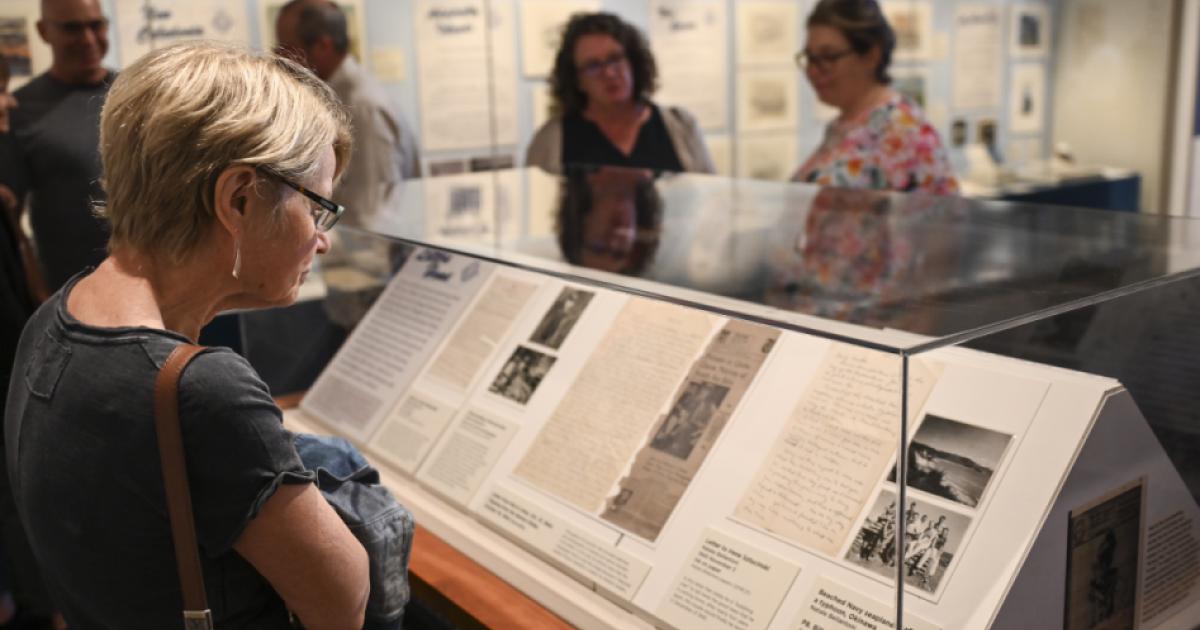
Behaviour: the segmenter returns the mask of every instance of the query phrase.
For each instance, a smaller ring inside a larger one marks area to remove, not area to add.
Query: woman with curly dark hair
[[[561,172],[564,165],[602,165],[645,168],[660,171],[715,172],[714,166],[694,117],[679,107],[658,108],[650,99],[657,82],[657,68],[646,40],[636,28],[612,13],[576,13],[566,25],[550,81],[553,99],[552,118],[536,132],[526,153],[526,164],[538,166],[550,172]]]

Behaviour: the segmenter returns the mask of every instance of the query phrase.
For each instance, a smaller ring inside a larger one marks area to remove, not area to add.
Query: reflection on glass
[[[857,323],[895,327],[906,314],[904,307],[930,290],[930,281],[946,278],[961,266],[955,262],[961,254],[962,232],[946,221],[956,213],[956,205],[943,198],[918,195],[899,197],[875,191],[823,188],[816,195],[803,227],[791,245],[792,255],[780,257],[763,301],[778,308]]]
[[[559,245],[565,258],[570,263],[596,269],[629,275],[641,274],[653,259],[659,246],[662,216],[662,201],[654,185],[653,173],[647,170],[599,167],[569,169],[562,182],[562,194],[558,212],[557,231]]]

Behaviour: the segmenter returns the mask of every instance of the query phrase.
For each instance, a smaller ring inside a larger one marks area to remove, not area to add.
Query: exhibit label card
[[[435,398],[418,391],[414,388],[398,402],[385,419],[381,428],[371,440],[373,450],[406,472],[412,474],[454,415],[457,406],[441,402]]]
[[[892,355],[839,343],[832,346],[735,512],[736,518],[831,556],[839,551],[894,453],[899,437],[901,388],[899,360]],[[915,360],[910,362],[909,403],[910,419],[917,414],[934,385],[935,375],[924,363]]]
[[[895,628],[895,603],[887,604],[864,595],[821,576],[816,581],[797,620],[791,627],[800,630],[874,630]],[[942,630],[938,627],[906,611],[904,615],[904,630]]]
[[[759,630],[767,627],[799,572],[798,565],[715,530],[708,528],[689,556],[657,613],[659,617],[680,628]]]
[[[421,468],[417,475],[418,480],[455,502],[465,506],[476,493],[518,429],[515,424],[469,408],[437,446],[425,466]]]
[[[393,402],[407,389],[434,349],[494,269],[494,265],[432,249],[418,249],[406,262],[306,395],[300,406],[306,412],[364,442],[382,420]]]
[[[778,339],[780,330],[731,319],[710,343],[705,353],[695,364],[678,391],[669,412],[660,418],[651,432],[651,437],[638,453],[629,475],[621,480],[619,491],[608,502],[602,518],[648,540],[655,540],[709,453]]]
[[[651,568],[649,564],[615,546],[618,539],[614,531],[613,539],[607,541],[579,528],[501,485],[493,490],[480,508],[480,514],[483,519],[572,571],[594,581],[597,585],[626,599],[631,599],[641,585]]]

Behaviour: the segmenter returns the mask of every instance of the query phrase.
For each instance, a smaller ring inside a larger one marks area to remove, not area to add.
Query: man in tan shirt
[[[330,85],[351,112],[355,143],[350,163],[333,195],[347,207],[343,222],[356,226],[367,226],[393,188],[401,179],[420,176],[415,138],[377,80],[372,77],[349,52],[350,45],[346,16],[336,4],[327,0],[293,0],[281,8],[276,23],[276,37],[280,51],[308,66],[319,77]]]

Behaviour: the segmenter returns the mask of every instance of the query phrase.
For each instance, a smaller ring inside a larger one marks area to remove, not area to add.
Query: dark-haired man
[[[292,0],[281,9],[276,22],[276,35],[279,51],[306,65],[332,88],[351,113],[354,137],[353,156],[334,194],[347,208],[343,221],[352,225],[365,225],[378,209],[390,190],[403,178],[416,177],[419,172],[415,138],[387,97],[381,85],[349,53],[350,43],[345,13],[335,4],[327,0]]]

